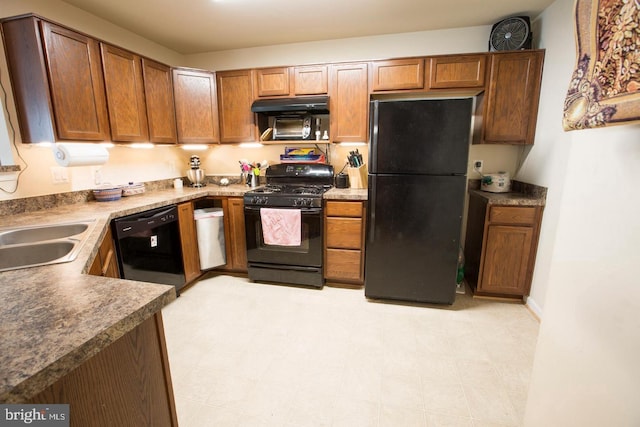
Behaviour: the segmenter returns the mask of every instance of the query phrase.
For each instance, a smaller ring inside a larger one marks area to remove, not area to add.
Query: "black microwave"
[[[308,140],[312,139],[312,117],[307,115],[290,115],[288,116],[278,116],[274,117],[273,128],[273,140]]]

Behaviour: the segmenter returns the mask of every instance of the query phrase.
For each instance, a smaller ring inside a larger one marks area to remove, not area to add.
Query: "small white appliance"
[[[483,175],[481,181],[481,190],[484,191],[498,193],[505,192],[509,192],[511,188],[511,182],[509,172],[502,172],[491,173]]]

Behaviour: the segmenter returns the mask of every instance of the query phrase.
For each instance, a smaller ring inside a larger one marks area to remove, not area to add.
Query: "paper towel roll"
[[[64,167],[77,166],[102,165],[108,161],[109,157],[109,153],[106,148],[95,144],[71,143],[67,144],[59,143],[53,146],[54,157],[59,165]]]

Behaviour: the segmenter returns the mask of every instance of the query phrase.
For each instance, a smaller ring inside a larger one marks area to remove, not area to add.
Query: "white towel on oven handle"
[[[301,210],[297,209],[260,208],[260,213],[263,238],[265,245],[292,246],[301,246]]]

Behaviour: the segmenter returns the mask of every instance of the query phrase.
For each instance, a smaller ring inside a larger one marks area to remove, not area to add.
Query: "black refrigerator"
[[[455,298],[458,254],[464,205],[473,102],[472,98],[455,99],[403,100],[390,101],[376,100],[371,102],[371,140],[369,155],[368,197],[365,274],[365,294],[367,298],[443,304],[452,304]]]

